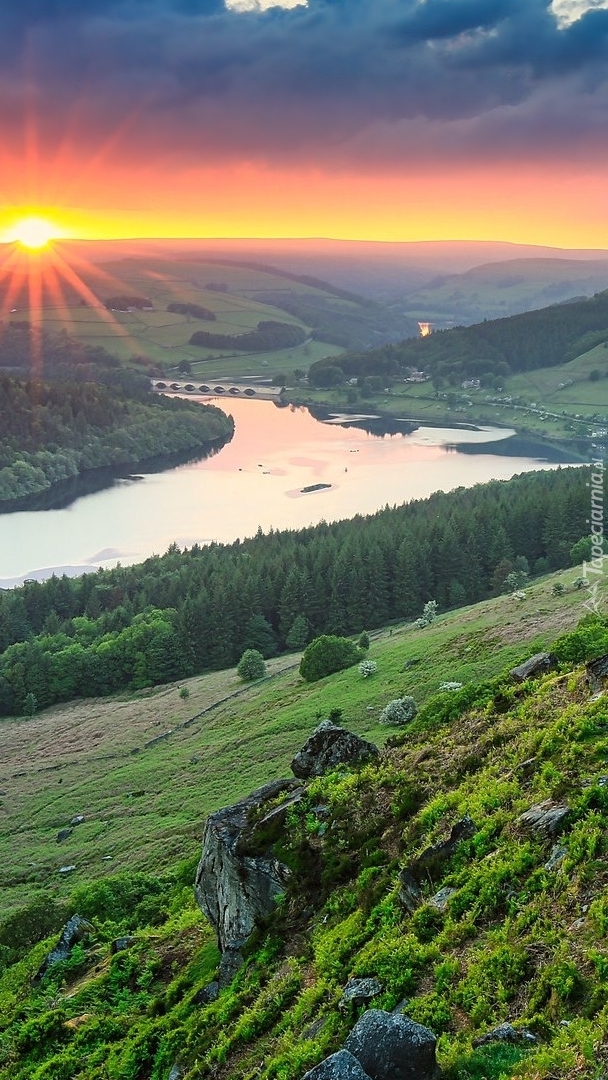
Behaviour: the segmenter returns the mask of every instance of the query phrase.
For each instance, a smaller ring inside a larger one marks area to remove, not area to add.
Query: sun
[[[48,219],[37,216],[27,216],[18,221],[11,230],[9,239],[15,241],[23,247],[34,250],[41,249],[47,246],[53,239],[57,239],[59,235],[59,229]]]

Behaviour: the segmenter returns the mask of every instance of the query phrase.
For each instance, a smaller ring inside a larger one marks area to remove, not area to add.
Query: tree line
[[[539,573],[570,565],[572,546],[588,533],[589,499],[585,469],[561,469],[516,477],[508,483],[495,482],[386,509],[371,516],[297,530],[261,532],[249,540],[180,550],[177,546],[136,566],[115,568],[77,578],[59,577],[0,593],[0,715],[23,713],[27,694],[34,695],[38,705],[150,685],[234,665],[247,647],[269,656],[278,651],[301,648],[319,634],[349,635],[396,620],[415,618],[429,599],[437,600],[440,610],[476,602],[503,589],[510,573]]]
[[[257,323],[257,329],[249,331],[239,335],[228,335],[203,331],[197,331],[190,337],[190,344],[202,347],[227,350],[236,350],[248,352],[262,352],[294,347],[306,341],[307,332],[300,326],[269,320],[263,320]]]
[[[386,380],[404,375],[409,369],[424,370],[431,375],[436,386],[457,385],[463,378],[478,378],[489,386],[511,374],[563,364],[595,345],[608,340],[608,290],[588,299],[578,300],[499,319],[489,320],[470,326],[438,331],[424,338],[411,338],[395,345],[386,345],[364,353],[351,353],[332,361],[329,357],[312,365],[308,374],[311,384],[319,387],[340,385],[346,378],[362,375],[380,375]]]

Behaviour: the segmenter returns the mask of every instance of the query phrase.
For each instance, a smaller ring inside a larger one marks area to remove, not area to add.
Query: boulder
[[[518,817],[518,825],[549,838],[555,838],[561,830],[564,820],[571,811],[567,803],[557,803],[550,800],[546,800],[533,806]]]
[[[346,1008],[351,1004],[357,1006],[361,1005],[382,993],[383,987],[379,980],[373,977],[367,978],[353,978],[349,980],[344,989],[338,1007],[342,1009]]]
[[[255,851],[255,829],[252,830],[252,820],[264,817],[264,805],[299,786],[294,780],[275,780],[259,789],[241,802],[219,810],[209,816],[205,824],[201,857],[196,874],[195,891],[197,902],[215,930],[221,952],[236,954],[249,937],[258,919],[266,917],[273,910],[277,897],[284,892],[289,873],[288,868],[275,857],[270,846],[260,852]],[[226,963],[224,967],[236,970],[233,963]],[[220,981],[227,977],[227,970]]]
[[[58,832],[56,838],[56,842],[59,843],[69,838],[72,834],[72,828],[64,828]]]
[[[118,952],[128,950],[135,942],[135,937],[128,935],[120,937],[113,940],[110,945],[110,954],[113,955]]]
[[[536,1036],[526,1028],[515,1029],[510,1023],[503,1023],[485,1034],[475,1039],[472,1044],[475,1048],[495,1042],[504,1042],[512,1044],[526,1044],[531,1045],[537,1042]]]
[[[371,1080],[434,1080],[439,1075],[435,1056],[436,1036],[429,1029],[402,1015],[371,1009],[361,1017],[345,1041],[344,1046],[358,1061]]]
[[[320,776],[339,765],[353,765],[361,763],[369,759],[378,757],[379,752],[377,746],[329,720],[325,720],[315,730],[291,763],[291,769],[295,776],[302,779]]]
[[[306,1073],[302,1080],[370,1080],[369,1075],[363,1069],[355,1057],[346,1050],[340,1050]]]
[[[608,654],[605,654],[600,657],[586,663],[586,679],[589,687],[592,693],[596,693],[604,688],[608,674]]]
[[[532,656],[526,661],[510,670],[509,674],[511,679],[516,682],[521,683],[530,678],[538,676],[545,673],[555,666],[556,661],[552,654],[546,652],[542,652]]]
[[[67,960],[74,945],[80,942],[94,930],[92,924],[75,913],[63,927],[59,941],[55,948],[48,954],[40,968],[34,977],[34,983],[38,983],[50,968],[59,962]]]
[[[85,821],[85,815],[79,814],[73,817],[70,822],[70,825],[74,827],[81,824]]]

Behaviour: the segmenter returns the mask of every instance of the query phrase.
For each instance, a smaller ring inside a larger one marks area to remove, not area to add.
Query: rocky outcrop
[[[58,944],[47,956],[34,978],[34,983],[39,983],[49,969],[59,962],[67,960],[73,947],[89,935],[93,930],[93,925],[75,913],[63,927]]]
[[[509,674],[511,679],[516,682],[521,683],[530,678],[538,676],[545,673],[555,666],[555,659],[550,653],[542,652],[532,656],[526,661],[510,670]]]
[[[325,720],[315,730],[291,763],[291,768],[295,776],[302,779],[320,776],[339,765],[354,765],[379,756],[379,752],[377,746],[329,720]]]
[[[592,693],[596,693],[600,691],[605,687],[608,676],[608,654],[603,655],[586,663],[586,679]]]
[[[195,882],[195,892],[198,903],[215,930],[221,952],[232,958],[231,969],[237,969],[238,952],[253,930],[257,920],[266,916],[273,910],[278,895],[284,892],[289,870],[273,855],[270,843],[261,853],[255,850],[256,836],[268,821],[263,807],[284,793],[292,796],[288,801],[293,805],[294,791],[300,787],[294,780],[276,780],[259,789],[241,802],[217,811],[208,817],[204,830],[202,851]],[[272,808],[273,820],[280,820],[279,808]],[[257,829],[252,826],[257,821]]]
[[[302,1080],[370,1080],[369,1074],[365,1073],[358,1061],[347,1051],[341,1050],[323,1061],[317,1066],[305,1074]]]
[[[436,1037],[432,1031],[402,1015],[372,1009],[365,1013],[357,1023],[344,1043],[344,1048],[355,1057],[371,1080],[435,1080],[439,1072],[435,1055]]]
[[[570,807],[565,803],[557,803],[550,800],[546,800],[532,807],[518,817],[518,824],[524,828],[548,838],[555,838],[561,831],[567,817],[570,812]]]

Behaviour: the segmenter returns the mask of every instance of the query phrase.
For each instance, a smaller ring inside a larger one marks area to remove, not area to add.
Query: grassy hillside
[[[416,324],[409,318],[320,282],[311,285],[307,279],[267,267],[190,256],[158,258],[151,255],[144,258],[131,257],[96,265],[77,257],[66,283],[59,264],[60,292],[53,277],[43,278],[41,321],[47,331],[65,330],[88,345],[100,345],[125,361],[135,356],[145,357],[169,371],[185,360],[193,363],[195,372],[210,358],[233,353],[234,349],[199,349],[188,344],[196,330],[209,330],[225,336],[242,334],[255,328],[260,321],[272,320],[304,328],[319,340],[286,350],[238,357],[237,371],[224,365],[213,370],[205,367],[209,374],[267,375],[283,369],[305,368],[316,359],[340,352],[343,347],[363,347],[389,340],[396,340],[416,331]],[[14,284],[9,319],[19,322],[31,317],[25,276],[21,287]],[[153,310],[108,311],[103,304],[117,294],[149,299]],[[213,322],[166,310],[174,302],[200,305],[215,316]]]
[[[196,852],[202,820],[211,809],[238,798],[267,780],[284,774],[296,746],[306,738],[318,715],[324,716],[334,707],[343,707],[350,727],[369,738],[384,740],[388,730],[377,724],[377,716],[387,699],[412,692],[420,705],[447,679],[465,682],[490,677],[549,641],[583,615],[584,594],[567,585],[581,574],[576,568],[538,579],[527,589],[525,602],[504,596],[442,616],[422,634],[405,623],[375,634],[371,654],[381,667],[377,678],[363,682],[354,669],[317,684],[303,684],[298,674],[299,654],[267,661],[271,678],[250,687],[242,684],[235,671],[217,672],[112,700],[94,699],[51,708],[33,717],[0,720],[3,754],[0,775],[2,814],[0,838],[4,872],[0,888],[0,906],[4,911],[22,902],[32,888],[43,886],[54,894],[66,896],[75,881],[130,868],[161,867]],[[78,813],[87,817],[69,839],[57,845],[56,834]],[[64,863],[77,864],[69,881],[57,874]],[[568,586],[563,596],[551,594],[556,580]],[[185,701],[178,694],[182,685],[190,691]]]
[[[190,681],[191,698],[182,702],[173,687],[110,704],[92,703],[1,726],[8,774],[2,779],[4,826],[3,863],[11,884],[3,895],[3,907],[29,899],[29,909],[0,923],[0,957],[8,967],[0,978],[0,1077],[27,1080],[166,1080],[176,1062],[187,1080],[209,1076],[230,1080],[298,1080],[308,1068],[341,1045],[358,1012],[337,1009],[342,987],[350,976],[378,976],[383,990],[375,1005],[389,1010],[405,1000],[406,1013],[439,1033],[438,1057],[448,1080],[579,1078],[597,1080],[603,1074],[608,1026],[608,922],[604,893],[608,802],[604,775],[608,751],[605,696],[592,697],[579,663],[608,645],[608,629],[601,619],[557,647],[561,669],[519,688],[499,676],[506,667],[569,628],[584,614],[584,593],[571,587],[573,571],[534,583],[520,602],[508,596],[441,618],[423,631],[398,626],[374,638],[370,654],[379,663],[376,676],[363,680],[354,669],[307,688],[289,670],[226,700],[238,687],[232,672]],[[258,783],[285,773],[289,759],[321,716],[340,707],[347,726],[378,739],[391,732],[377,725],[378,710],[393,696],[413,692],[422,710],[407,732],[398,731],[378,764],[316,780],[276,841],[293,874],[284,902],[249,945],[246,966],[212,1004],[200,997],[219,960],[210,930],[193,904],[191,887],[202,820],[207,810],[243,795]],[[468,813],[477,831],[424,883],[418,909],[408,915],[399,898],[399,872]],[[57,934],[35,943],[76,909],[94,923],[92,938],[32,990],[31,981]],[[570,815],[552,840],[527,829],[519,818],[530,807],[546,799],[568,804]],[[473,1047],[472,1039],[505,1020],[530,1029],[537,1041]],[[109,957],[109,941],[119,933],[133,934],[128,949]],[[86,817],[60,845],[54,835],[77,812]],[[40,877],[18,884],[18,869],[36,861]],[[441,887],[452,890],[442,911],[429,901]],[[463,681],[463,691],[436,692],[445,680]],[[77,864],[72,876],[57,874],[59,865]],[[563,596],[553,595],[557,579],[567,586]],[[155,732],[167,737],[148,747]]]

